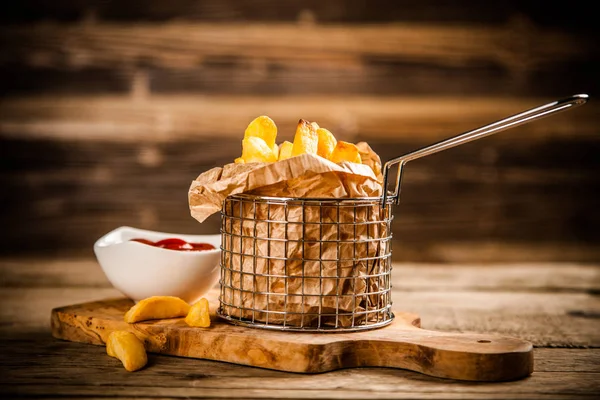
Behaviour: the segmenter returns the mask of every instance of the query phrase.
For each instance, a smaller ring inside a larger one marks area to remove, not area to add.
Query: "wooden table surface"
[[[523,380],[500,383],[473,383],[439,379],[404,370],[384,368],[354,368],[314,375],[288,373],[211,361],[150,354],[148,367],[136,372],[127,372],[118,361],[107,356],[104,347],[62,341],[51,337],[49,323],[51,308],[118,296],[118,292],[109,285],[95,259],[0,259],[0,395],[4,398],[254,398],[325,398],[329,399],[378,398],[598,398],[600,391],[600,264],[538,264],[458,265],[395,264],[393,275],[393,299],[395,309],[421,314],[423,328],[446,331],[498,333],[531,341],[534,345],[535,368],[532,376]]]

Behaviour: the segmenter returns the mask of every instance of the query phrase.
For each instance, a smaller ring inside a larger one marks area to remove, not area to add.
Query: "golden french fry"
[[[290,158],[291,158],[292,153],[293,143],[292,143],[288,141],[284,141],[280,146],[279,151],[279,160],[284,160]]]
[[[357,146],[351,143],[343,141],[338,141],[330,157],[331,162],[339,163],[343,161],[347,161],[361,164],[362,162]]]
[[[313,122],[311,122],[311,125],[316,132],[320,127],[318,124],[319,123]]]
[[[202,298],[193,304],[185,319],[186,324],[190,326],[197,327],[209,327],[211,322],[209,312],[209,304],[207,298]]]
[[[242,144],[242,154],[241,158],[247,163],[256,162],[272,162],[277,161],[277,158],[273,152],[272,148],[270,148],[264,140],[258,137],[254,137],[250,136],[243,139]]]
[[[235,159],[234,162],[235,163],[245,163],[244,159],[241,157],[239,157]]]
[[[309,154],[317,154],[318,140],[318,136],[313,126],[307,121],[301,118],[298,124],[293,142],[292,153],[292,157],[302,154],[308,153]]]
[[[262,115],[256,118],[248,125],[245,131],[244,139],[251,137],[255,137],[260,138],[265,141],[265,142],[270,149],[275,145],[277,133],[277,128],[273,120],[267,116]]]
[[[274,143],[271,149],[274,155],[276,161],[277,159],[278,161],[279,153],[279,146],[275,143]]]
[[[336,147],[337,141],[333,134],[325,128],[320,128],[316,130],[318,137],[318,143],[317,154],[322,157],[329,159],[335,147]]]
[[[147,354],[143,342],[132,333],[128,331],[114,331],[110,333],[106,343],[106,348],[107,354],[120,360],[127,371],[135,371],[140,369],[147,364]]]
[[[153,296],[140,301],[129,309],[126,313],[124,317],[125,322],[132,323],[147,320],[173,318],[186,316],[190,309],[190,305],[180,298],[172,296]]]

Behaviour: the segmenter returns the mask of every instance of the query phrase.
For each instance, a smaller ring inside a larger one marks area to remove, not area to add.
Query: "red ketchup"
[[[175,238],[169,238],[165,239],[155,242],[145,239],[141,238],[135,238],[130,241],[135,241],[141,243],[153,246],[172,250],[187,251],[195,251],[212,250],[216,248],[208,243],[197,243],[187,242],[181,239]]]

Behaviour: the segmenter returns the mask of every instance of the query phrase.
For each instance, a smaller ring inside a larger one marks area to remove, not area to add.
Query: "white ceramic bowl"
[[[219,266],[221,235],[189,235],[151,231],[122,226],[104,235],[95,242],[94,251],[102,269],[108,279],[115,288],[136,302],[148,297],[162,295],[177,296],[191,304],[205,295],[218,281],[220,274]],[[133,238],[142,238],[154,241],[169,238],[177,238],[196,243],[209,243],[215,246],[215,250],[195,251],[182,251],[166,249],[132,241]]]

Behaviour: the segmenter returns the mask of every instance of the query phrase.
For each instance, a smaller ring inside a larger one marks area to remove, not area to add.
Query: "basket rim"
[[[335,198],[305,197],[288,197],[266,196],[243,193],[228,195],[226,199],[237,199],[259,201],[297,202],[315,202],[338,203],[347,203],[355,202],[372,203],[374,202],[383,203],[383,196],[371,197],[362,197],[356,198],[352,197],[346,198]],[[386,203],[391,204],[393,203],[395,197],[388,195]]]

